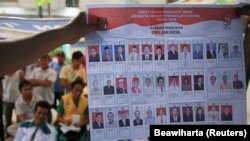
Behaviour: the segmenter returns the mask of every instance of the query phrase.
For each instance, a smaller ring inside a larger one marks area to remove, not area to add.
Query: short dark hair
[[[160,77],[157,78],[157,81],[158,83],[161,78],[164,82],[164,78],[160,76]]]
[[[33,87],[33,84],[29,81],[25,79],[24,79],[20,81],[19,86],[19,91],[21,91],[21,89],[25,86],[29,86]]]
[[[56,56],[60,56],[65,57],[65,53],[62,51],[60,51],[56,53]]]
[[[74,60],[78,60],[83,57],[83,53],[80,51],[75,51],[72,55],[72,62]]]
[[[35,113],[38,108],[39,107],[44,108],[48,110],[48,113],[50,113],[51,108],[50,104],[46,101],[39,101],[38,103],[37,101],[34,111]]]
[[[107,45],[104,49],[105,50],[110,48],[108,47]]]
[[[79,84],[83,86],[84,89],[85,85],[83,81],[79,78],[80,79],[76,79],[76,80],[72,82],[71,87],[72,88],[77,84]]]
[[[157,49],[161,49],[162,51],[162,47],[161,46],[157,46]]]
[[[40,57],[40,59],[46,59],[50,61],[51,59],[51,57],[50,56],[46,54],[46,55]]]
[[[96,114],[96,118],[99,114],[101,117],[101,114],[102,113],[98,112]]]

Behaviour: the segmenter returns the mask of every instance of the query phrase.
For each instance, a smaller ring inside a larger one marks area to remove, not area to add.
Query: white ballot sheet
[[[149,137],[149,125],[155,124],[246,124],[246,86],[244,54],[244,50],[242,36],[242,22],[240,17],[235,13],[237,6],[230,6],[206,5],[201,6],[187,5],[112,5],[90,5],[87,10],[87,20],[90,24],[94,24],[101,19],[108,21],[105,30],[97,31],[89,34],[86,38],[87,46],[86,51],[87,61],[88,87],[89,95],[90,127],[91,140],[97,141],[101,140],[105,141],[141,138],[145,138]],[[97,118],[101,120],[96,123]]]

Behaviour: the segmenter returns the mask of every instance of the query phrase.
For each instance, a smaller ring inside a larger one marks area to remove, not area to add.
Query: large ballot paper
[[[242,35],[242,22],[240,16],[235,13],[236,6],[222,6],[210,5],[206,6],[174,5],[126,5],[122,6],[114,5],[95,5],[87,7],[88,21],[91,25],[101,19],[107,20],[106,30],[95,32],[87,36],[87,64],[88,84],[91,140],[105,140],[109,141],[123,139],[146,138],[149,136],[149,125],[156,124],[246,124],[246,88],[244,56],[244,51]]]

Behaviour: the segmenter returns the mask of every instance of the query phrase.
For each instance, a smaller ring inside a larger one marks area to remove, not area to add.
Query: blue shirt
[[[56,71],[57,75],[56,81],[55,82],[53,86],[54,87],[54,91],[57,92],[62,92],[63,94],[64,90],[62,87],[61,88],[59,76],[62,68],[65,64],[60,64],[57,62],[52,62],[51,64],[51,68]]]

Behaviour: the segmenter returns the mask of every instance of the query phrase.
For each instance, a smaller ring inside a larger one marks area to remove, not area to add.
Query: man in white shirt
[[[157,78],[157,93],[164,93],[165,92],[164,79],[164,78],[160,76],[160,77]]]
[[[155,124],[155,118],[152,114],[152,110],[150,109],[148,109],[146,113],[147,115],[145,118],[145,125],[148,125]]]
[[[7,129],[10,124],[11,126],[12,120],[12,112],[14,108],[15,110],[15,102],[20,95],[21,95],[19,90],[18,87],[20,81],[24,78],[24,74],[22,70],[18,70],[14,72],[4,76],[4,79],[2,80],[3,90],[3,102],[5,121],[5,129]]]
[[[42,98],[44,100],[48,102],[52,105],[54,103],[54,99],[53,84],[55,81],[57,76],[55,71],[49,67],[50,59],[50,58],[47,54],[39,59],[39,62],[41,67],[37,68],[33,70],[30,76],[30,80],[35,88],[33,90],[34,94],[40,95]]]
[[[189,60],[191,56],[190,51],[188,51],[188,47],[185,43],[183,46],[183,50],[180,54],[181,56],[181,60]]]
[[[208,89],[211,90],[218,90],[218,88],[217,79],[215,75],[211,75],[210,78],[210,80],[208,84]]]
[[[90,94],[93,95],[101,95],[102,93],[102,92],[101,88],[100,88],[97,80],[93,80],[92,84],[92,88]]]
[[[144,87],[143,86],[144,92],[145,93],[152,93],[153,91],[153,85],[151,84],[151,80],[148,76],[145,80]]]
[[[139,61],[139,53],[137,52],[137,48],[134,44],[132,47],[132,51],[129,55],[130,61]]]
[[[21,124],[18,129],[16,134],[15,137],[14,141],[55,141],[56,139],[56,132],[53,126],[52,126],[46,122],[49,114],[50,112],[50,105],[48,102],[44,101],[41,101],[36,104],[34,112],[34,119],[25,121],[26,122],[21,123]]]
[[[21,94],[15,102],[15,107],[17,118],[17,123],[10,126],[9,126],[7,130],[8,132],[11,136],[15,136],[16,132],[17,129],[20,123],[26,120],[29,120],[33,118],[34,114],[35,105],[40,101],[43,99],[38,95],[33,94],[32,89],[33,91],[33,87],[31,82],[26,80],[22,80],[19,84],[19,90]]]
[[[177,82],[178,77],[174,77],[176,76],[172,77],[172,81],[170,82],[169,89],[169,93],[172,94],[177,94],[178,93],[180,89],[178,85],[178,80]]]
[[[166,124],[167,122],[166,112],[163,111],[163,108],[159,108],[159,113],[157,117],[157,123],[160,124]]]

